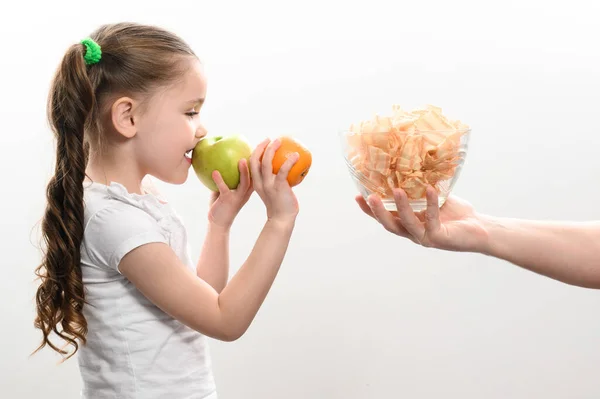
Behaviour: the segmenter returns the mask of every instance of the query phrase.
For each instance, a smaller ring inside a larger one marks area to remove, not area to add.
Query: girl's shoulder
[[[123,184],[114,181],[107,185],[91,181],[86,179],[84,182],[84,202],[86,217],[87,219],[99,211],[105,208],[115,207],[129,209],[133,213],[137,213],[136,209],[144,211],[153,217],[158,220],[172,212],[169,203],[162,195],[154,183],[150,178],[145,178],[143,183],[144,194],[129,193]]]
[[[88,181],[84,183],[84,235],[83,244],[92,263],[106,266],[118,271],[118,265],[122,257],[134,248],[148,242],[163,242],[168,244],[173,227],[173,220],[168,204],[161,202],[155,194],[148,192],[142,195],[129,193],[123,185],[114,181],[107,185]]]

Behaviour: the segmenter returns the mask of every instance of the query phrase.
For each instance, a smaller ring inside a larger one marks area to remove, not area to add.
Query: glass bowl
[[[367,133],[357,133],[349,130],[338,131],[344,159],[353,180],[359,192],[365,199],[372,194],[379,195],[387,211],[397,211],[393,196],[392,189],[401,188],[407,193],[412,210],[418,212],[426,208],[425,188],[430,184],[438,191],[438,206],[442,207],[458,179],[466,157],[471,128],[466,127],[462,129],[446,130],[414,130],[408,133],[395,130]]]

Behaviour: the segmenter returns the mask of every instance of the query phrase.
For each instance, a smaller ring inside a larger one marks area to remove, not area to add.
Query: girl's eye
[[[187,112],[186,115],[190,117],[191,118],[192,118],[200,113],[198,112],[193,111],[191,112]]]

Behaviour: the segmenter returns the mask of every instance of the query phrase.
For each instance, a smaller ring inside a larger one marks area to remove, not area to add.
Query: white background
[[[172,1],[158,2],[14,2],[3,5],[0,14],[0,77],[1,263],[0,396],[4,398],[77,398],[81,385],[75,359],[57,367],[58,358],[49,349],[29,358],[41,335],[33,328],[35,283],[33,271],[38,262],[39,221],[44,209],[44,188],[53,171],[53,140],[44,115],[49,81],[65,49],[101,24],[125,20],[157,24],[181,35],[206,63],[210,89],[202,117],[211,134],[244,133],[254,145],[265,137],[289,133],[301,139],[314,153],[313,169],[297,190],[301,211],[286,260],[268,298],[245,337],[233,343],[210,341],[220,398],[346,398],[600,398],[600,294],[596,291],[574,288],[531,273],[503,261],[472,254],[451,253],[421,248],[390,234],[360,212],[353,199],[356,192],[341,158],[336,132],[354,122],[389,112],[394,102],[409,108],[430,103],[473,126],[469,155],[454,193],[472,202],[481,213],[539,219],[580,220],[599,219],[600,115],[600,3],[596,1],[430,1],[349,2],[218,2]],[[198,255],[205,229],[208,192],[190,171],[190,178],[183,186],[161,186],[187,223],[194,257]],[[232,274],[249,253],[266,215],[256,195],[239,216],[232,232]]]

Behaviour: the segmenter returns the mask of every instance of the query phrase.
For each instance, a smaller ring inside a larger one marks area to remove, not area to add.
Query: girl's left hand
[[[246,159],[241,159],[238,165],[240,172],[240,182],[237,188],[232,190],[226,185],[218,171],[214,171],[212,177],[220,191],[212,193],[210,202],[211,206],[208,216],[209,222],[226,229],[230,228],[235,218],[241,209],[248,201],[253,191],[253,187],[251,182],[248,165]]]

